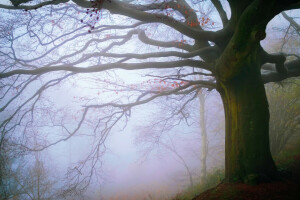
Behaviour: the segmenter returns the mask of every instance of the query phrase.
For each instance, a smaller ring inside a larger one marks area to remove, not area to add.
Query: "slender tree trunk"
[[[264,182],[276,178],[277,174],[276,168],[270,152],[269,137],[269,110],[264,85],[261,79],[259,65],[252,61],[244,61],[245,65],[238,74],[226,81],[218,81],[218,91],[220,92],[224,106],[225,114],[225,179],[230,182],[243,181],[243,182],[256,184],[258,182]]]
[[[181,162],[185,168],[188,176],[189,178],[190,186],[193,187],[194,185],[192,173],[190,170],[190,169],[184,158],[178,153],[171,137],[169,136],[170,141],[171,145],[166,144],[162,142],[160,144],[162,145],[176,156]]]
[[[207,141],[207,136],[205,118],[205,95],[203,90],[202,90],[198,97],[199,98],[200,108],[200,120],[201,138],[202,148],[200,161],[201,163],[200,181],[201,183],[205,182],[207,173],[207,168],[206,163],[208,150]]]
[[[185,162],[184,160],[183,160],[185,168],[186,168],[187,173],[189,177],[190,186],[193,187],[194,186],[192,174],[188,166]]]
[[[39,191],[37,191],[38,193],[38,200],[40,200],[40,174],[38,169],[38,184],[37,182],[38,186],[37,190]]]

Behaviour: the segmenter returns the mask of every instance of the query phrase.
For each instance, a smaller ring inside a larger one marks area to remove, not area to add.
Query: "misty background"
[[[71,182],[76,180],[75,172],[86,174],[91,179],[84,179],[83,184],[86,190],[79,196],[74,195],[71,199],[81,198],[92,199],[156,199],[170,198],[200,181],[202,165],[201,160],[203,145],[203,140],[200,117],[202,111],[205,115],[204,119],[207,136],[207,157],[206,162],[207,174],[220,170],[220,181],[224,167],[224,112],[220,97],[216,91],[202,90],[205,107],[201,109],[200,101],[200,95],[194,98],[182,111],[183,113],[181,117],[172,114],[172,109],[184,106],[176,99],[168,99],[161,98],[143,105],[136,106],[123,118],[116,124],[111,126],[109,133],[105,132],[101,149],[97,154],[97,163],[92,159],[87,159],[91,154],[91,149],[97,148],[97,143],[91,129],[97,118],[104,116],[106,111],[94,110],[92,116],[80,131],[68,139],[68,134],[60,135],[61,127],[52,126],[46,127],[43,120],[50,121],[58,118],[65,122],[65,128],[69,130],[75,129],[80,121],[80,115],[86,102],[99,102],[103,103],[130,98],[126,89],[133,87],[138,95],[138,90],[153,87],[161,87],[165,83],[155,80],[151,77],[145,79],[145,75],[152,74],[152,70],[145,70],[130,72],[123,70],[115,70],[114,72],[101,75],[81,75],[76,79],[62,84],[58,87],[49,89],[43,96],[43,101],[49,115],[44,115],[42,111],[36,116],[40,121],[30,127],[32,135],[27,138],[29,143],[33,145],[38,149],[41,144],[47,144],[59,140],[60,142],[39,151],[24,149],[24,156],[22,151],[16,153],[21,156],[12,159],[11,167],[15,175],[27,186],[36,187],[36,176],[44,184],[46,196],[54,191],[59,191]],[[282,39],[289,24],[282,16],[278,15],[267,26],[267,37],[261,42],[263,47],[270,52],[274,49],[282,48],[282,50],[299,55],[299,37],[290,37],[284,41]],[[142,52],[153,47],[137,46],[133,40],[126,48],[117,49],[118,53],[127,52],[129,47],[132,52]],[[149,32],[158,36],[163,34],[164,28],[149,27]],[[34,83],[22,98],[28,97],[36,90]],[[210,16],[217,24],[220,20],[212,10]],[[300,17],[298,11],[292,11],[288,13],[298,19]],[[0,11],[1,19],[12,16],[7,13]],[[57,54],[64,54],[64,52],[52,52],[53,60]],[[41,81],[45,83],[53,77],[47,77]],[[1,112],[1,120],[9,114]],[[21,134],[15,137],[16,141],[22,140]],[[171,70],[164,70],[160,74],[168,74]],[[299,105],[299,96],[295,95],[297,105]],[[85,163],[84,167],[80,169],[78,163]],[[291,89],[299,92],[299,86]],[[20,47],[18,54],[24,56]],[[208,9],[209,5],[204,4],[204,9]],[[270,103],[270,108],[278,106]],[[17,109],[11,105],[10,111]],[[23,31],[21,26],[16,32]],[[124,20],[116,17],[112,20]],[[98,63],[107,61],[94,60]],[[276,122],[271,118],[271,124]],[[95,167],[92,174],[90,169]],[[22,41],[24,46],[27,41]],[[105,20],[98,23],[106,23]],[[283,95],[285,89],[281,89]],[[2,107],[5,101],[1,101]],[[294,81],[299,84],[299,80]],[[271,91],[267,94],[272,95]]]

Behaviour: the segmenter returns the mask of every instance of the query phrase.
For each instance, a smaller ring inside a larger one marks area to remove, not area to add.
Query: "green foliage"
[[[290,79],[280,83],[281,84],[270,84],[266,85],[266,89],[269,102],[270,114],[270,126],[269,130],[270,140],[270,145],[273,156],[277,156],[286,146],[291,141],[299,140],[300,136],[300,97],[300,78]]]
[[[293,144],[286,148],[275,157],[275,162],[276,160],[277,167],[279,171],[282,171],[289,167],[289,166],[294,160],[295,156],[299,155],[300,153],[300,140],[298,140]]]
[[[203,184],[197,184],[193,187],[190,187],[185,190],[181,193],[176,195],[172,200],[192,200],[194,197],[207,190],[214,187],[220,183],[224,177],[224,170],[222,169],[218,169],[208,174],[207,181]],[[290,145],[284,149],[274,158],[279,172],[284,173],[288,170],[290,166],[295,160],[295,156],[299,155],[300,153],[300,140],[297,140],[295,143]],[[231,195],[234,191],[228,190],[227,193]],[[224,199],[229,199],[225,197],[224,197]]]
[[[214,170],[210,173],[207,174],[207,178],[205,182],[203,183],[199,183],[191,187],[189,187],[181,193],[177,194],[173,199],[174,200],[190,200],[201,193],[217,185],[224,179],[225,175],[224,169],[218,169]]]

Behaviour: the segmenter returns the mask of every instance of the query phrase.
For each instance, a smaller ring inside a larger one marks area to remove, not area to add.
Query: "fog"
[[[4,133],[8,129],[7,135],[10,139],[8,151],[20,156],[13,157],[12,172],[28,185],[36,179],[26,177],[39,177],[42,173],[44,184],[48,183],[46,194],[55,193],[70,194],[69,199],[89,199],[93,200],[124,199],[170,199],[187,188],[198,184],[201,180],[203,153],[203,137],[201,133],[201,112],[204,112],[204,126],[207,136],[207,146],[206,169],[208,174],[218,170],[224,171],[225,153],[225,129],[224,110],[220,96],[216,90],[197,88],[196,79],[207,81],[211,80],[210,76],[201,75],[177,80],[164,78],[171,74],[208,73],[206,70],[177,68],[173,69],[154,69],[128,70],[116,69],[105,72],[74,74],[55,72],[37,78],[24,87],[24,79],[8,80],[9,84],[14,81],[24,88],[21,92],[18,88],[6,96],[5,87],[1,88],[1,107],[5,106],[9,100],[20,93],[16,98],[1,115],[1,123],[21,107],[22,103],[36,93],[43,84],[46,88],[42,95],[32,101],[30,105],[23,107],[16,116],[14,123],[22,126],[5,125]],[[108,38],[128,33],[123,30],[103,32],[107,35],[100,45],[91,43],[85,52],[58,62],[60,58],[75,52],[85,46],[85,40],[103,39],[102,35],[85,35],[88,29],[79,32],[87,38],[76,40],[67,45],[52,51],[60,42],[54,41],[48,46],[31,44],[31,37],[35,37],[35,31],[43,38],[50,38],[65,33],[62,27],[52,32],[53,36],[42,33],[49,30],[49,19],[43,21],[43,16],[48,18],[47,10],[27,12],[24,22],[17,20],[21,13],[0,12],[1,19],[12,18],[18,26],[12,28],[17,38],[25,35],[23,40],[16,40],[15,57],[3,59],[2,64],[20,63],[33,70],[37,66],[53,66],[72,63],[85,67],[109,64],[113,59],[101,57],[84,61],[78,64],[74,60],[87,56],[96,51],[101,51],[114,43],[120,42],[120,37],[111,42]],[[277,30],[286,28],[288,24],[282,17],[277,16],[267,25],[267,38],[260,43],[266,50],[273,52],[273,47],[280,44],[283,32]],[[153,38],[167,41],[171,36],[191,44],[195,43],[192,39],[182,35],[177,31],[167,31],[166,25],[158,26],[153,24],[143,28],[152,33]],[[158,47],[137,43],[137,35],[123,47],[112,48],[111,53],[149,53],[158,51]],[[132,25],[125,17],[108,15],[105,11],[102,20],[96,26],[115,24]],[[38,27],[32,26],[32,35],[27,35],[26,20],[35,22],[35,15],[40,17],[40,23],[44,25],[45,30],[37,31]],[[80,17],[70,12],[70,22],[62,21],[68,31],[81,18],[86,19],[84,13],[76,11]],[[210,29],[216,31],[221,29],[220,19],[216,16],[216,12],[214,8],[206,15],[219,26]],[[9,45],[3,41],[2,52],[10,54]],[[156,59],[162,62],[175,61],[173,57]],[[3,33],[9,25],[9,20],[0,26]],[[175,90],[174,94],[158,96],[171,89]],[[62,11],[58,10],[57,15],[53,13],[53,19],[58,20]],[[209,10],[211,5],[205,2],[201,9]],[[205,107],[201,109],[200,100],[203,95]],[[137,59],[131,59],[128,63],[142,62]],[[47,56],[31,61],[31,59],[45,54]],[[191,92],[187,93],[188,88],[183,88],[190,83]],[[176,93],[176,88],[182,88],[183,93]],[[145,103],[134,105],[136,99]],[[53,81],[58,77],[63,79],[57,83]],[[228,10],[227,2],[223,2],[224,8]],[[71,36],[67,35],[62,40],[69,40]],[[8,0],[0,3],[9,5]],[[121,103],[130,105],[122,108]],[[24,116],[25,122],[18,122]],[[61,78],[68,75],[72,78]],[[33,53],[34,47],[38,53]],[[296,11],[288,14],[295,15]],[[230,10],[226,15],[230,17]],[[150,99],[157,94],[157,98]],[[35,169],[30,176],[31,169]]]
[[[94,199],[101,197],[104,199],[114,198],[127,196],[132,199],[141,198],[150,195],[154,197],[171,197],[185,188],[189,185],[188,178],[184,166],[175,154],[158,143],[147,143],[139,144],[139,139],[146,127],[154,123],[152,119],[153,115],[160,113],[159,109],[153,112],[153,108],[157,107],[157,105],[145,105],[133,110],[131,118],[124,129],[124,123],[114,127],[106,141],[106,150],[104,158],[102,158],[103,165],[97,181],[89,186],[89,198]],[[170,136],[175,145],[178,152],[185,160],[192,171],[195,182],[199,177],[200,167],[201,140],[199,122],[196,120],[199,115],[199,109],[190,114],[196,119],[189,125],[183,123],[176,126],[162,136],[161,140],[166,143],[170,143]],[[209,156],[207,160],[208,171],[223,167],[224,157],[224,124],[223,113],[220,98],[215,92],[211,92],[207,97],[206,112],[209,149]],[[46,150],[47,153],[45,161],[45,165],[51,160],[49,167],[54,168],[63,175],[66,169],[73,164],[87,156],[91,140],[84,136],[78,136],[54,146]],[[148,152],[144,145],[150,145],[152,149]],[[221,125],[220,130],[216,130],[216,124]],[[194,107],[199,108],[196,100]],[[153,134],[151,132],[143,134]]]

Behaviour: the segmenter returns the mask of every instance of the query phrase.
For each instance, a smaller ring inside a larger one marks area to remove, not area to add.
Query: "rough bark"
[[[219,81],[218,86],[218,91],[220,92],[224,106],[225,114],[225,168],[225,179],[230,182],[241,181],[248,183],[253,183],[262,182],[275,179],[277,176],[277,171],[270,152],[269,137],[269,111],[267,99],[263,82],[259,70],[259,65],[249,58],[239,74],[227,81]]]
[[[260,41],[264,39],[266,35],[265,32],[266,26],[270,19],[280,11],[280,3],[272,1],[265,1],[255,0],[242,12],[233,35],[221,56],[216,63],[216,72],[217,86],[223,101],[225,113],[225,180],[231,182],[240,181],[248,183],[253,183],[269,181],[277,178],[277,171],[270,152],[269,137],[269,109],[263,80],[260,71],[262,63]]]

